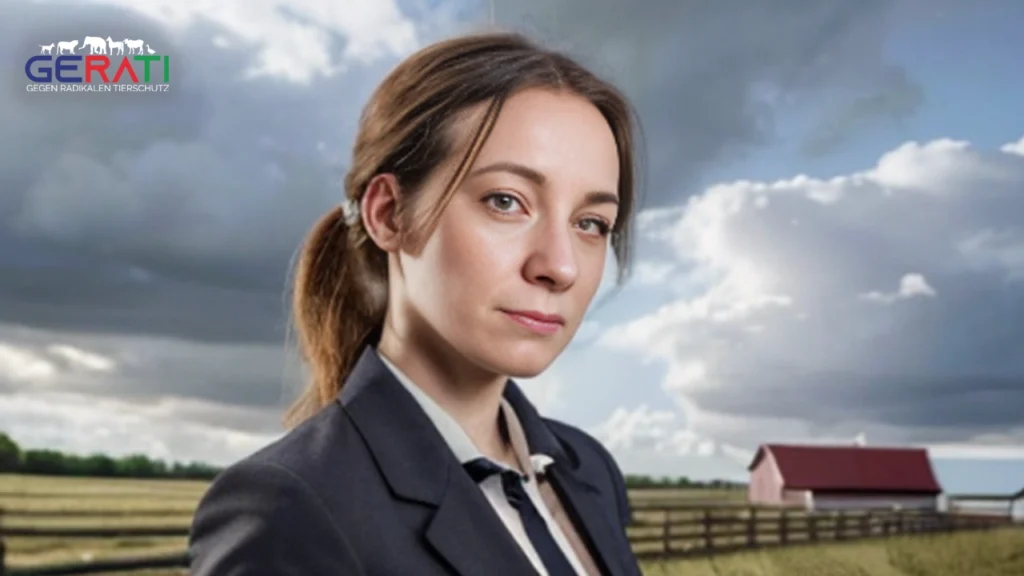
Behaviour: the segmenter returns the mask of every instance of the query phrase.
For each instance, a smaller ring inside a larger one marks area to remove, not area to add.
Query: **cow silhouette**
[[[144,41],[140,39],[133,40],[129,39],[125,39],[124,42],[129,50],[129,54],[143,54]]]

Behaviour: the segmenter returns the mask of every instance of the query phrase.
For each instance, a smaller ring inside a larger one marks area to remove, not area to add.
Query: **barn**
[[[790,505],[804,507],[809,510],[829,510],[863,508],[893,508],[925,510],[936,510],[941,490],[925,449],[849,446],[764,444],[760,446],[748,468],[750,473],[749,500],[753,505]]]

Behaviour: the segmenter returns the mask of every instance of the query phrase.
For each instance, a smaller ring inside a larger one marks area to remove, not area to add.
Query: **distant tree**
[[[33,474],[56,475],[68,475],[69,471],[64,454],[58,451],[50,450],[34,450],[27,450],[23,453],[22,470],[26,473]]]
[[[637,475],[627,474],[624,479],[627,487],[635,489],[648,488],[653,487],[655,484],[653,480],[647,475]]]
[[[198,462],[169,464],[161,460],[152,459],[142,453],[116,458],[100,453],[84,456],[46,449],[22,450],[16,442],[5,433],[0,432],[0,473],[18,472],[27,474],[73,476],[144,478],[171,478],[211,480],[220,472],[220,468]]]
[[[22,453],[18,444],[11,438],[6,433],[0,432],[0,472],[16,472],[21,468]]]
[[[170,475],[176,478],[202,480],[212,480],[220,470],[216,467],[196,462],[190,463],[175,463],[170,470]]]
[[[86,476],[107,477],[114,477],[117,473],[117,464],[116,460],[104,454],[97,453],[82,459],[81,473]]]
[[[160,461],[155,461],[144,455],[140,454],[133,454],[121,458],[117,460],[116,465],[117,475],[120,476],[136,478],[152,478],[166,475],[166,465]]]

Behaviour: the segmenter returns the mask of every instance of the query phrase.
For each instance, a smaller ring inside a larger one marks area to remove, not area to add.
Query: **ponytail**
[[[385,311],[386,257],[368,238],[359,222],[352,225],[346,223],[343,209],[339,206],[322,217],[309,234],[299,257],[294,280],[292,299],[292,314],[301,357],[309,365],[311,382],[285,414],[285,425],[293,427],[312,416],[336,398],[363,349],[379,339]]]

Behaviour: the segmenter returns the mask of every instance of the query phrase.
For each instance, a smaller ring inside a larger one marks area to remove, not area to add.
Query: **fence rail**
[[[64,576],[123,572],[139,570],[187,568],[188,562],[187,554],[182,552],[162,555],[150,555],[145,557],[106,559],[102,559],[94,561],[51,565],[47,566],[17,567],[8,568],[3,576]]]
[[[698,511],[691,508],[650,508],[636,514],[635,522],[627,529],[636,554],[643,558],[700,556],[755,548],[915,534],[981,529],[1007,526],[1012,523],[1008,517],[981,516],[920,511],[866,510],[850,510],[830,512],[809,512],[793,508],[706,507]]]
[[[888,510],[852,510],[832,512],[811,512],[790,508],[758,508],[737,504],[666,504],[662,501],[655,503],[635,502],[633,521],[627,531],[635,552],[641,559],[674,558],[728,553],[746,549],[915,534],[994,528],[1013,524],[1009,517]],[[2,539],[0,539],[0,576],[56,576],[122,572],[147,569],[187,568],[187,555],[185,551],[141,557],[108,559],[44,566],[12,566],[3,571]],[[166,527],[81,528],[55,527],[20,527],[16,525],[3,528],[3,536],[39,538],[88,538],[187,537],[188,526]]]

